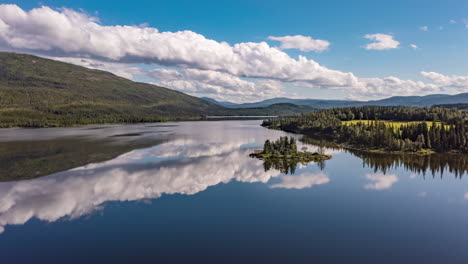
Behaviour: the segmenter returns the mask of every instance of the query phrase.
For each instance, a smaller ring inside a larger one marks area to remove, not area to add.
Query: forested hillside
[[[468,113],[454,109],[434,108],[390,107],[355,107],[353,108],[346,108],[326,110],[315,113],[305,114],[292,118],[275,119],[264,121],[263,125],[271,128],[309,135],[323,136],[340,143],[344,143],[349,146],[368,149],[415,152],[426,151],[435,151],[439,152],[454,151],[468,152]]]
[[[0,56],[0,127],[19,126],[32,127],[73,125],[82,124],[116,122],[135,122],[198,118],[202,115],[221,113],[224,108],[213,103],[169,89],[145,83],[137,83],[117,76],[111,73],[82,67],[29,55],[2,52]]]

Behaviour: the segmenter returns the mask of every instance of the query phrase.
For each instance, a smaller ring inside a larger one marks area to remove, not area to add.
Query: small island
[[[296,138],[292,137],[281,137],[277,140],[271,143],[269,139],[265,141],[263,150],[259,150],[252,153],[248,156],[255,158],[258,158],[264,160],[280,159],[293,160],[299,162],[316,162],[330,159],[331,155],[322,154],[317,152],[308,152],[307,147],[303,147],[302,152],[297,150]]]

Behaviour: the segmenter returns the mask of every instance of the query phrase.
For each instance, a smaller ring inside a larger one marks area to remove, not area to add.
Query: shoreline
[[[206,121],[233,121],[240,120],[238,121],[247,120],[264,120],[264,117],[244,116],[246,117],[240,116],[233,116],[231,117],[227,116],[222,118],[210,118],[204,117],[189,119],[191,118],[183,119],[170,119],[162,121],[135,122],[114,122],[96,123],[78,124],[68,125],[36,126],[38,127],[32,126],[0,126],[0,129],[32,129],[55,128],[66,128],[83,127],[89,126],[112,125],[126,125],[147,124],[155,123],[156,124],[174,122],[183,122]]]
[[[305,134],[294,131],[289,131],[280,129],[276,129],[264,126],[265,128],[275,130],[301,135],[304,137],[308,137],[315,140],[322,140],[326,141],[326,143],[334,145],[333,147],[349,150],[362,151],[362,152],[382,154],[404,154],[421,156],[425,156],[437,154],[453,154],[464,155],[468,154],[463,152],[455,151],[438,152],[434,150],[430,149],[425,149],[421,151],[414,152],[404,151],[393,151],[381,149],[375,149],[365,148],[353,145],[349,145],[345,143],[339,143],[335,141],[329,139],[324,135],[315,135],[317,134],[309,135]]]

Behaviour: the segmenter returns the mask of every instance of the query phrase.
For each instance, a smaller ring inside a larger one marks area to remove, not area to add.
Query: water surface
[[[122,125],[48,129],[2,129],[0,133],[0,253],[3,263],[88,263],[155,262],[160,261],[213,263],[238,262],[274,262],[399,263],[468,263],[468,232],[464,228],[468,220],[467,157],[458,155],[441,155],[426,157],[361,153],[325,148],[326,153],[333,155],[333,159],[319,163],[297,164],[292,173],[285,174],[273,166],[265,166],[262,161],[247,157],[252,150],[260,148],[266,139],[274,140],[288,133],[266,129],[260,126],[261,121],[207,121],[158,124]],[[308,144],[308,150],[315,151],[324,148]]]

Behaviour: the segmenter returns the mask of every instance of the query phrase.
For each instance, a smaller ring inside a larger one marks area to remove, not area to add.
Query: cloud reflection
[[[365,189],[376,190],[383,190],[391,188],[393,184],[397,182],[399,180],[397,176],[394,174],[388,174],[377,173],[373,174],[368,174],[366,175],[366,179],[371,181],[371,183],[365,184],[364,187]]]
[[[41,220],[52,222],[62,218],[73,219],[92,212],[100,208],[105,201],[131,201],[157,198],[164,194],[182,194],[191,195],[204,190],[210,186],[229,182],[233,180],[241,182],[268,182],[270,178],[278,176],[280,172],[276,170],[264,171],[263,162],[248,157],[249,150],[241,149],[242,144],[198,144],[194,141],[177,141],[146,149],[133,151],[106,162],[88,165],[42,178],[27,181],[0,183],[0,233],[6,225],[20,225],[35,217]],[[309,186],[321,181],[316,179],[312,181],[305,174],[303,182],[297,185]],[[284,183],[289,182],[291,187],[293,181],[283,178]]]
[[[299,175],[288,175],[280,176],[281,182],[279,183],[270,185],[271,188],[300,189],[309,188],[315,185],[327,184],[330,180],[326,174],[322,172],[319,173],[303,173]]]

